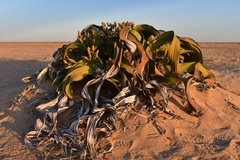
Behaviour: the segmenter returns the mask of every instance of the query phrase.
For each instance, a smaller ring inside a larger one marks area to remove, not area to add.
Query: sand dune
[[[199,108],[204,114],[200,117],[195,117],[188,114],[182,106],[181,99],[174,95],[170,100],[170,107],[183,119],[167,119],[161,113],[156,120],[165,131],[165,134],[154,136],[159,133],[154,126],[153,122],[141,117],[130,116],[127,120],[124,128],[119,128],[113,137],[111,141],[114,147],[112,152],[103,156],[104,159],[207,159],[240,159],[240,59],[240,43],[200,43],[203,51],[203,57],[206,66],[212,70],[216,77],[219,86],[214,90],[207,92],[199,92],[192,85],[191,94],[197,103]],[[48,62],[52,60],[52,54],[66,42],[58,42],[56,43],[0,43],[0,87],[1,91],[0,95],[0,159],[38,159],[36,154],[25,146],[23,139],[29,128],[35,124],[35,119],[25,107],[29,102],[31,97],[25,97],[24,101],[20,106],[16,106],[11,112],[7,110],[11,103],[11,99],[17,96],[28,85],[21,82],[22,78],[33,74],[37,71],[47,66]]]

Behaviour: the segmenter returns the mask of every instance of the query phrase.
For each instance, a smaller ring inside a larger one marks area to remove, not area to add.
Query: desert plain
[[[104,156],[104,159],[157,159],[166,159],[170,160],[177,159],[191,160],[189,159],[204,160],[213,159],[217,160],[240,159],[240,62],[240,43],[204,43],[199,43],[202,48],[204,64],[213,72],[216,77],[218,85],[215,90],[211,90],[207,92],[201,92],[197,91],[192,94],[195,100],[204,113],[201,117],[197,117],[187,114],[181,107],[181,100],[177,98],[170,99],[170,107],[179,115],[183,118],[183,120],[175,119],[160,119],[159,124],[165,129],[166,133],[159,136],[148,136],[158,133],[153,125],[145,119],[141,117],[127,120],[128,129],[124,130],[120,129],[116,131],[111,140],[113,146],[113,150]],[[26,109],[27,101],[15,107],[10,112],[8,109],[11,104],[11,100],[21,93],[28,84],[25,84],[21,81],[23,77],[30,76],[47,66],[52,59],[52,54],[64,44],[68,44],[69,42],[1,42],[0,45],[0,138],[0,159],[6,160],[11,159],[39,159],[36,153],[25,145],[23,140],[30,127],[34,125],[36,118],[29,113]]]

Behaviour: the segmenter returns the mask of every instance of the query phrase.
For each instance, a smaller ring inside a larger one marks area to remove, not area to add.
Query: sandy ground
[[[186,113],[181,106],[181,101],[178,97],[174,96],[170,99],[170,107],[179,115],[183,118],[183,120],[158,118],[159,125],[165,129],[166,133],[160,136],[154,137],[149,136],[156,134],[157,131],[151,122],[147,123],[146,119],[138,117],[135,119],[128,119],[126,123],[127,129],[119,129],[114,135],[112,139],[113,149],[112,153],[105,155],[104,159],[185,159],[240,159],[240,57],[240,43],[200,43],[203,50],[203,57],[206,66],[212,70],[216,77],[218,82],[222,87],[217,87],[216,90],[205,93],[193,90],[192,95],[199,107],[204,113],[201,117],[197,118]],[[37,159],[36,155],[26,147],[23,141],[23,137],[27,133],[30,126],[34,125],[35,119],[30,113],[25,110],[25,104],[15,107],[13,111],[7,110],[11,103],[11,99],[17,96],[28,85],[21,82],[22,78],[33,74],[37,71],[47,66],[48,62],[52,60],[52,53],[68,42],[56,43],[0,43],[0,90],[0,159]]]

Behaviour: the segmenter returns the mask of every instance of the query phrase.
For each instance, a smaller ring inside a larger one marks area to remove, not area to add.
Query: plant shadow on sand
[[[28,105],[26,100],[24,100],[24,103],[19,106],[15,106],[12,111],[9,111],[8,108],[11,104],[11,100],[17,96],[22,92],[24,88],[30,84],[25,84],[20,80],[24,77],[33,75],[37,71],[46,66],[47,64],[46,62],[42,62],[35,60],[25,60],[1,59],[0,62],[0,66],[1,70],[0,75],[1,79],[0,80],[1,95],[0,100],[0,140],[1,138],[0,145],[0,159],[10,158],[15,159],[36,159],[36,156],[31,153],[24,143],[23,138],[31,126],[35,125],[35,119],[30,113],[26,111],[24,105]]]

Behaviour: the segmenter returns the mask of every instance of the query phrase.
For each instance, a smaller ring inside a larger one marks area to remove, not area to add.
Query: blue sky
[[[149,24],[153,26],[157,29],[167,30],[173,30],[177,36],[190,37],[199,42],[240,42],[240,0],[147,0],[79,0],[0,0],[0,42],[18,42],[67,41],[75,41],[77,36],[77,30],[81,31],[85,27],[90,24],[94,24],[101,25],[101,22],[117,22],[130,21],[136,24]]]

